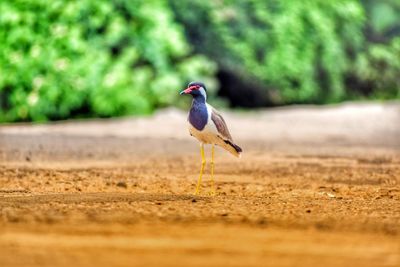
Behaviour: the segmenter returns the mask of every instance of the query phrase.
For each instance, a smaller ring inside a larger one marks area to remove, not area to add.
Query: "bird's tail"
[[[241,157],[242,149],[240,147],[229,140],[223,140],[224,142],[222,146],[225,149],[235,156],[239,158]]]

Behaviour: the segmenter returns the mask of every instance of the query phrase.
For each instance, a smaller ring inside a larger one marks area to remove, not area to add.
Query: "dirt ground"
[[[130,118],[66,122],[43,125],[0,125],[0,266],[268,266],[400,266],[400,104],[350,104],[320,107],[296,107],[245,113],[224,113],[234,138],[244,151],[242,159],[236,159],[220,149],[216,149],[215,172],[217,196],[209,196],[210,184],[208,165],[200,197],[193,195],[200,165],[198,143],[187,134],[185,112],[167,109],[147,118]]]

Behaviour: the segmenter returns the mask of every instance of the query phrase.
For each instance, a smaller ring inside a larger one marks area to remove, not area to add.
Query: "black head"
[[[206,100],[206,86],[201,82],[191,82],[187,85],[189,86],[184,90],[180,92],[181,96],[183,94],[190,94],[194,97],[199,96],[203,96]]]
[[[196,86],[204,88],[205,91],[207,91],[205,84],[201,82],[191,82],[187,85],[189,86],[187,87]]]

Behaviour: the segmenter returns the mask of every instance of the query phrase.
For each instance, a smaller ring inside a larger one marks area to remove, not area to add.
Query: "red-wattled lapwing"
[[[211,170],[211,177],[212,189],[211,194],[215,194],[214,183],[214,146],[217,145],[223,148],[235,156],[240,158],[242,150],[239,146],[234,143],[224,119],[213,107],[206,102],[207,97],[206,92],[206,86],[200,82],[191,82],[186,89],[179,93],[182,94],[191,94],[193,98],[192,104],[188,118],[190,135],[199,140],[200,144],[200,149],[202,160],[200,172],[195,193],[197,195],[200,189],[202,176],[206,162],[204,154],[204,144],[212,144]]]

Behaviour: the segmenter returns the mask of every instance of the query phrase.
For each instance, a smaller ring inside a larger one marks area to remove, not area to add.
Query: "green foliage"
[[[84,114],[88,116],[108,116],[149,113],[155,108],[172,104],[177,98],[179,89],[191,78],[210,79],[215,67],[203,56],[190,56],[190,49],[179,25],[175,23],[169,7],[161,0],[155,1],[125,0],[87,0],[75,1],[53,0],[13,0],[15,1],[0,1],[0,121],[5,121],[61,119]],[[190,64],[190,73],[186,70]]]
[[[388,99],[395,97],[400,99],[400,37],[393,39],[388,45],[380,44],[376,44],[370,45],[365,53],[360,54],[355,65],[354,72],[355,76],[361,80],[366,84],[373,86],[373,91],[372,93],[375,98]]]
[[[400,1],[396,0],[382,0],[378,1],[372,0],[361,0],[368,16],[367,26],[368,28],[367,37],[373,39],[378,39],[382,41],[389,38],[400,34]]]
[[[157,108],[172,105],[180,105],[177,92],[187,81],[195,79],[205,81],[211,89],[215,88],[216,73],[221,80],[221,72],[235,84],[267,97],[270,104],[310,103],[326,103],[363,97],[388,99],[400,97],[400,2],[396,0],[340,0],[336,1],[316,0],[297,1],[257,0],[215,0],[170,1],[156,0],[147,1],[133,0],[84,0],[78,1],[56,0],[2,0],[0,4],[0,121],[41,121],[84,116],[117,116],[131,114],[147,114]],[[244,96],[239,91],[235,96]]]
[[[198,50],[215,58],[221,67],[242,76],[258,80],[268,88],[274,88],[281,96],[281,103],[306,102],[325,102],[342,100],[345,96],[344,77],[350,66],[353,59],[348,52],[359,49],[363,40],[363,24],[365,17],[363,9],[359,2],[355,0],[325,1],[321,0],[309,1],[264,1],[258,0],[236,1],[232,0],[220,1],[205,1],[198,0],[182,3],[178,1],[171,1],[178,18],[187,26],[188,34],[195,42],[199,43]],[[197,24],[205,27],[200,30],[191,28]]]
[[[350,93],[358,97],[365,95],[370,98],[387,99],[400,98],[400,2],[396,0],[383,0],[379,1],[367,0],[362,0],[368,19],[365,24],[365,42],[362,50],[358,53],[349,75],[360,87],[359,91],[353,89]]]

